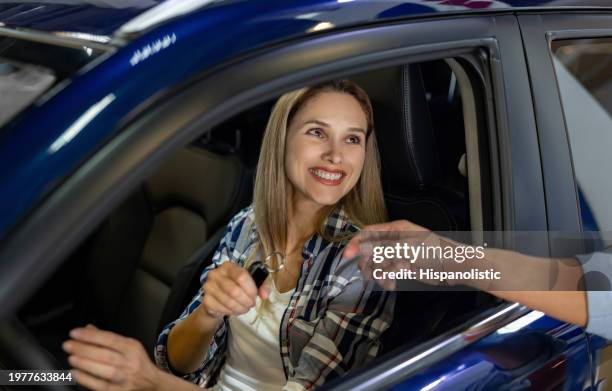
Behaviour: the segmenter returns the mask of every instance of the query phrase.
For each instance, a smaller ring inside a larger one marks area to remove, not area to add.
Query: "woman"
[[[344,246],[361,225],[381,223],[386,218],[379,173],[379,161],[370,102],[364,91],[347,79],[319,84],[282,95],[272,111],[264,137],[257,170],[253,204],[240,212],[231,220],[209,267],[201,275],[202,288],[178,319],[167,326],[160,335],[155,353],[158,366],[201,386],[218,390],[311,389],[375,357],[380,348],[379,336],[392,322],[394,298],[391,293],[378,290],[373,282],[363,282],[355,262],[340,262]],[[274,269],[258,290],[251,273],[267,261]],[[83,345],[97,330],[80,328],[81,342],[69,341]],[[78,370],[74,376],[86,381],[98,380]],[[133,375],[118,375],[114,376],[134,382]],[[151,375],[159,382],[168,377]]]

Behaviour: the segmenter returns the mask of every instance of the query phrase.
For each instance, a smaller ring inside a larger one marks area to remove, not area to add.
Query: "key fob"
[[[266,279],[268,277],[269,273],[264,267],[257,267],[251,274],[251,275],[254,280],[257,287],[258,288],[261,286]]]

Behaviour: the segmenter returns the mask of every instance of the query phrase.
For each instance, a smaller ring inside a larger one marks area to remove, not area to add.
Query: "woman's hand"
[[[75,368],[72,372],[75,379],[78,383],[92,390],[161,390],[165,388],[162,380],[166,379],[165,374],[152,363],[140,342],[131,338],[127,338],[111,332],[101,330],[92,325],[86,327],[73,329],[70,333],[71,339],[65,342],[62,347],[69,355],[68,362]]]
[[[201,308],[208,315],[216,318],[220,318],[226,315],[240,315],[249,311],[249,309],[255,306],[258,293],[262,299],[267,298],[268,293],[267,288],[263,286],[258,289],[252,277],[246,269],[231,262],[226,262],[209,272],[206,281],[203,286],[204,293]]]
[[[247,270],[231,262],[225,262],[207,272],[206,280],[202,288],[203,293],[201,303],[184,319],[178,322],[171,329],[168,335],[167,348],[168,361],[175,371],[184,374],[192,373],[200,367],[210,345],[214,334],[224,315],[239,315],[245,313],[254,306],[258,291],[255,283]],[[268,296],[262,285],[259,295],[264,299]]]

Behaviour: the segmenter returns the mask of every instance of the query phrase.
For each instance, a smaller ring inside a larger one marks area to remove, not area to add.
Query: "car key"
[[[269,275],[269,271],[264,267],[256,267],[254,271],[250,274],[254,280],[257,287],[258,288],[260,287]]]
[[[273,252],[267,256],[264,260],[262,265],[254,266],[252,272],[251,270],[251,275],[254,280],[256,284],[257,288],[259,288],[271,273],[279,272],[281,270],[285,267],[285,257],[283,253],[279,252]],[[278,258],[276,264],[271,264],[274,257]]]

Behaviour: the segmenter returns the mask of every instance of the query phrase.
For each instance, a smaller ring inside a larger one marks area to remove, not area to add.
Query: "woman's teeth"
[[[319,170],[311,170],[312,173],[321,178],[329,180],[337,180],[341,178],[342,177],[342,173],[330,173],[325,171]]]

